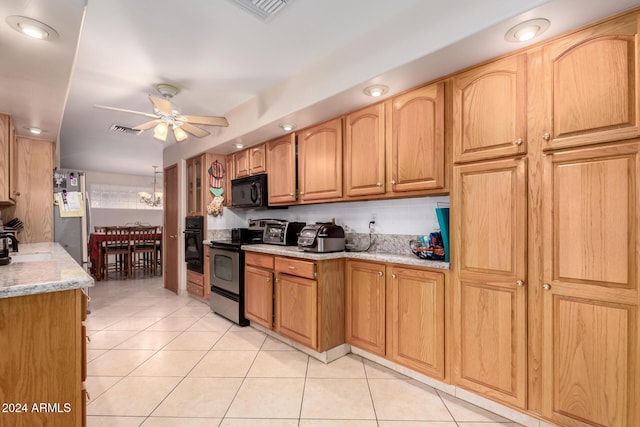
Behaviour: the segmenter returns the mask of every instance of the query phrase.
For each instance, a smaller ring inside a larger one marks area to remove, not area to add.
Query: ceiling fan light
[[[173,130],[174,136],[177,142],[181,142],[187,139],[188,136],[186,132],[180,127],[174,126]]]
[[[166,140],[167,135],[168,131],[168,127],[166,123],[162,122],[161,122],[154,127],[154,133],[153,137],[158,140],[165,142]]]

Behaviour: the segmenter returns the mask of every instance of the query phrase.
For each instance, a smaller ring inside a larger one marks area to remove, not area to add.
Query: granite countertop
[[[19,251],[10,253],[12,260],[11,264],[0,266],[0,298],[4,298],[88,287],[94,286],[94,279],[68,254],[64,248],[57,243],[43,242],[45,243],[19,244]]]
[[[393,263],[424,267],[442,269],[450,269],[450,263],[441,261],[425,260],[419,258],[413,255],[407,255],[379,252],[352,252],[346,251],[327,253],[320,253],[306,252],[301,250],[296,246],[284,246],[264,244],[252,244],[250,245],[243,245],[241,248],[246,251],[251,251],[284,256],[315,260],[322,260],[342,258]]]

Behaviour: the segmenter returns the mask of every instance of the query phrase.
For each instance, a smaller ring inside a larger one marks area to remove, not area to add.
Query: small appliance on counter
[[[10,252],[18,252],[18,242],[13,233],[6,232],[2,232],[0,235],[0,266],[9,264],[11,261]],[[11,251],[9,245],[9,241],[11,241]]]
[[[344,251],[345,247],[345,236],[344,229],[340,226],[335,224],[335,222],[318,222],[318,223],[305,226],[301,231],[298,238],[298,248],[304,251],[322,253]]]
[[[301,230],[305,227],[306,223],[302,222],[290,222],[286,220],[266,220],[265,222],[263,238],[263,242],[267,244],[294,246],[298,244],[298,236]]]

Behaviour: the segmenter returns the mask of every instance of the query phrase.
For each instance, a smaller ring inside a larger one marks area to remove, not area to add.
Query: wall
[[[163,213],[162,209],[153,209],[149,208],[141,209],[123,209],[101,208],[92,207],[90,213],[91,229],[95,226],[114,225],[123,225],[137,223],[156,225],[163,225]],[[86,180],[87,190],[91,195],[91,185],[96,184],[127,185],[145,187],[150,192],[152,188],[153,176],[146,176],[115,174],[91,171],[86,171]],[[162,191],[162,176],[158,174],[158,190]]]
[[[294,206],[287,209],[266,209],[262,210],[235,208],[225,208],[221,217],[208,216],[208,229],[211,230],[246,227],[248,219],[259,219],[266,218],[302,221],[309,223],[330,221],[333,217],[347,232],[358,233],[369,233],[368,224],[375,216],[374,232],[380,234],[394,234],[423,235],[439,229],[435,211],[435,207],[448,207],[449,196],[443,196],[355,202],[334,203]]]

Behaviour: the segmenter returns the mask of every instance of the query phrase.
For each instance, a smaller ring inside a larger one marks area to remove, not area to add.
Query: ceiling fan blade
[[[155,126],[162,121],[158,119],[155,120],[149,121],[134,127],[133,129],[138,130],[143,130],[141,131],[147,130]]]
[[[217,126],[228,127],[228,122],[225,117],[207,116],[199,116],[185,115],[181,115],[180,118],[187,122],[197,124]]]
[[[188,132],[197,137],[201,138],[206,136],[210,134],[211,133],[207,131],[190,124],[191,123],[184,122],[180,127],[187,132]]]
[[[94,107],[109,110],[122,112],[134,114],[141,115],[152,118],[157,118],[159,117],[155,114],[147,113],[119,108],[100,105],[95,104]]]
[[[150,95],[149,94],[149,98],[152,103],[157,110],[170,116],[172,115],[172,106],[170,101]]]

